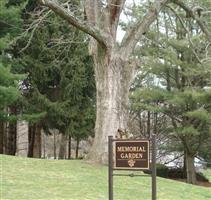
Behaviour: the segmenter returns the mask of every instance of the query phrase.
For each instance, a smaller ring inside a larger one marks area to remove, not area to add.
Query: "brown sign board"
[[[149,140],[120,140],[114,142],[114,169],[131,170],[144,170],[149,169]]]

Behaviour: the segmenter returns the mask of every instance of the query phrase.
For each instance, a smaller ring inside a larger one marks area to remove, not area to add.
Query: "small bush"
[[[158,164],[156,165],[157,169],[157,176],[165,178],[169,177],[168,176],[169,168],[166,166],[162,164]]]
[[[183,169],[184,168],[171,168],[173,169],[169,169],[168,176],[168,178],[177,179],[185,179],[187,178],[186,174]],[[197,171],[196,176],[197,181],[208,182],[210,181],[200,172],[198,172]]]
[[[183,168],[172,168],[170,169],[166,166],[162,164],[156,164],[157,172],[157,176],[165,178],[176,179],[186,179],[187,177],[185,172],[184,172]],[[196,175],[197,181],[208,182],[210,181],[200,172],[197,172]],[[144,170],[144,173],[149,174],[151,174],[151,170]]]
[[[168,176],[168,169],[169,171],[168,167],[162,164],[156,164],[157,174],[157,176],[165,178],[169,177]],[[144,173],[149,174],[151,174],[151,171],[149,170],[144,170]]]
[[[183,169],[184,168],[171,168],[173,169],[169,169],[168,177],[174,179],[185,179],[186,178],[186,174]]]

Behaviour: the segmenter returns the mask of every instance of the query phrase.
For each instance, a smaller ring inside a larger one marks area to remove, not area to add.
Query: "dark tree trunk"
[[[45,138],[45,134],[41,134],[42,140],[43,156],[44,160],[46,157],[46,146],[45,142],[46,144]]]
[[[78,137],[76,140],[76,149],[75,158],[78,159],[79,151],[79,145],[80,141]]]
[[[35,126],[35,131],[34,140],[33,153],[33,157],[36,158],[41,158],[41,127],[40,123],[37,123]]]
[[[158,116],[157,112],[154,112],[154,134],[157,134],[158,130],[157,124],[158,122],[158,118],[157,114]]]
[[[8,133],[7,138],[7,150],[6,154],[9,155],[15,155],[16,151],[16,136],[17,130],[16,125],[17,127],[16,121],[14,122],[10,122],[9,125]]]
[[[147,137],[150,137],[151,133],[150,128],[151,130],[151,114],[149,110],[147,113]]]
[[[183,177],[186,178],[187,178],[187,174],[186,161],[186,154],[184,150],[184,158],[183,163],[184,161],[183,166]]]
[[[59,159],[65,159],[66,157],[66,146],[67,142],[66,135],[62,134],[61,137],[61,139],[59,151]]]
[[[167,87],[167,91],[171,91],[171,86],[170,77],[170,73],[168,68],[166,71],[166,77]]]
[[[186,157],[185,155],[186,161],[186,167],[187,179],[187,183],[194,184],[196,184],[196,175],[194,163],[194,156],[187,153],[186,152]]]
[[[71,145],[71,136],[69,134],[68,143],[68,159],[71,159],[71,148],[72,150]]]
[[[54,157],[55,160],[57,158],[56,151],[56,133],[54,131],[53,135],[53,139],[54,145],[53,147]]]
[[[6,148],[6,152],[4,152],[8,155],[15,155],[16,151],[16,145],[17,129],[17,121],[10,121],[9,124],[7,135]],[[11,106],[9,109],[10,114],[12,115],[16,115],[17,113],[16,107],[15,106]]]
[[[4,152],[4,122],[2,121],[0,121],[0,154],[3,154]]]
[[[34,144],[35,138],[35,131],[36,127],[34,123],[33,125],[29,125],[29,136],[28,137],[29,141],[28,145],[29,143],[28,152],[28,157],[33,157]]]
[[[142,125],[143,127],[142,120],[142,116],[140,111],[139,113],[139,129],[140,135],[143,135],[143,128]]]

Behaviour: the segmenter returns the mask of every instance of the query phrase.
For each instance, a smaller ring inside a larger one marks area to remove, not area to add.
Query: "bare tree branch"
[[[177,0],[172,0],[173,4],[174,3],[186,11],[187,14],[194,19],[195,19],[198,24],[203,32],[204,32],[208,40],[211,42],[211,31],[210,33],[206,26],[202,19],[202,18],[199,17],[196,12],[187,6],[184,2],[185,1]]]
[[[99,44],[105,47],[108,45],[106,45],[107,41],[107,38],[104,33],[101,32],[97,27],[87,23],[86,22],[76,18],[70,11],[66,9],[61,5],[56,2],[57,1],[51,0],[38,0],[38,1],[41,5],[46,6],[49,8],[62,18],[64,19],[70,24],[74,26],[80,30],[88,34],[94,38],[99,42]]]
[[[49,10],[48,12],[43,15],[45,16],[40,17],[38,20],[39,21],[36,20],[34,20],[38,22],[35,23],[37,24],[32,23],[27,31],[26,30],[27,34],[31,29],[31,34],[27,43],[25,47],[20,50],[20,52],[22,52],[26,50],[30,45],[35,32],[38,27],[40,23],[42,23],[45,18],[49,15],[51,11]]]
[[[178,14],[175,9],[170,6],[165,6],[167,7],[172,11],[179,20],[182,26],[186,32],[188,37],[189,45],[190,43],[190,48],[195,57],[200,64],[202,63],[202,62],[196,52],[195,49],[194,45],[191,39],[190,32],[188,29],[188,27],[187,29],[183,20]]]
[[[132,28],[128,29],[122,41],[122,47],[123,56],[127,56],[126,57],[131,54],[132,51],[142,35],[143,34],[148,31],[148,30],[150,26],[155,20],[157,16],[162,8],[168,1],[169,0],[157,0],[150,6],[149,10],[142,20],[136,21],[138,22],[134,24]]]

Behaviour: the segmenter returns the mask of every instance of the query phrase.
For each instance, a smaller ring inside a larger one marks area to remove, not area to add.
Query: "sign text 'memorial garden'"
[[[133,141],[115,141],[114,144],[114,153],[115,151],[114,160],[114,169],[127,169],[131,170],[136,169],[149,169],[149,141],[141,140],[135,140]]]

